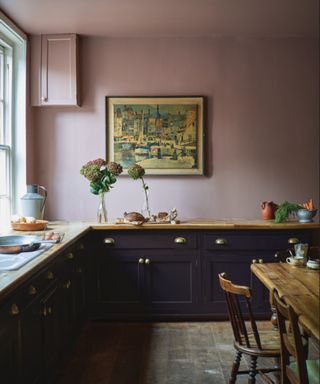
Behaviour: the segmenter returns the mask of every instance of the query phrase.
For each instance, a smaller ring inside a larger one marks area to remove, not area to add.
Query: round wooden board
[[[11,226],[13,230],[22,231],[35,231],[44,230],[46,227],[48,223],[48,221],[44,220],[36,220],[36,223],[11,223]]]

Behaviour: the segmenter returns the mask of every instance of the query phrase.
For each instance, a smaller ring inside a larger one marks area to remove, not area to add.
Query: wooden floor
[[[197,384],[226,383],[229,375],[234,356],[232,331],[228,322],[156,323],[109,323],[97,322],[87,324],[75,345],[71,356],[58,380],[58,384]],[[270,322],[259,322],[260,328],[270,328]],[[247,376],[240,376],[236,383],[247,383]],[[242,369],[248,369],[247,362],[245,359],[242,364]],[[256,383],[261,383],[259,377]]]

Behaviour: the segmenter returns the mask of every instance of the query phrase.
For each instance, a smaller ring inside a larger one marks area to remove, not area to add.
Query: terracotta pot
[[[278,206],[277,204],[276,204],[272,201],[266,201],[261,203],[261,207],[262,209],[261,213],[262,215],[262,219],[267,220],[271,220],[275,218],[275,212]]]

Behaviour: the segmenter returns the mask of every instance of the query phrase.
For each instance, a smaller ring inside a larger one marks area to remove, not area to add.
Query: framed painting
[[[204,97],[106,97],[107,153],[107,161],[114,161],[121,164],[125,173],[130,166],[136,163],[142,166],[145,170],[147,175],[204,175]]]

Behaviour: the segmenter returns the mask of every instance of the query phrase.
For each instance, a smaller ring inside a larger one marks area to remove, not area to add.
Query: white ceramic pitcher
[[[44,216],[45,205],[47,197],[47,191],[45,187],[35,184],[27,185],[27,193],[21,198],[22,216],[29,216],[42,220]],[[43,196],[38,192],[43,191]]]

